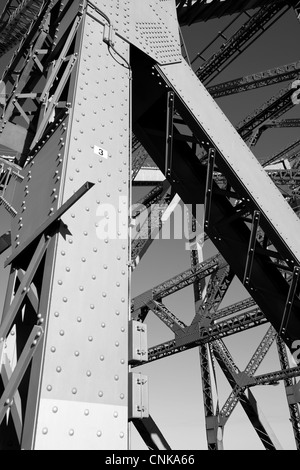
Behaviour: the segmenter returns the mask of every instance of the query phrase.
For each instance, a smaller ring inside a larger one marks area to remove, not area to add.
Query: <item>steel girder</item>
[[[263,7],[272,3],[277,3],[288,4],[296,6],[297,2],[296,0],[291,2],[279,0],[275,1],[267,0],[259,0],[249,1],[251,0],[227,1],[222,3],[217,0],[213,0],[212,2],[207,2],[204,0],[176,0],[177,5],[177,9],[180,25],[190,25],[196,22],[206,21],[213,18],[219,18],[227,15],[231,15],[249,10]]]
[[[212,199],[208,203],[208,199],[205,195],[205,189],[207,190],[207,186],[205,187],[204,178],[201,176],[205,174],[207,169],[199,167],[196,162],[193,150],[192,151],[187,143],[187,139],[183,138],[180,144],[176,143],[176,138],[180,137],[180,133],[175,129],[171,141],[168,142],[167,146],[159,144],[164,141],[165,125],[164,115],[166,107],[160,101],[160,99],[164,94],[158,86],[150,78],[151,67],[155,66],[160,80],[162,84],[166,85],[168,94],[168,101],[172,95],[175,100],[175,104],[180,109],[185,122],[192,130],[195,137],[196,141],[203,143],[207,148],[207,150],[216,146],[216,142],[219,143],[213,131],[205,135],[195,124],[194,116],[192,116],[192,107],[189,102],[187,107],[185,102],[180,102],[176,80],[172,82],[172,72],[168,75],[168,70],[181,60],[178,54],[178,48],[173,48],[171,52],[167,49],[170,48],[170,42],[166,47],[162,54],[160,50],[155,48],[154,43],[152,43],[150,49],[147,41],[136,41],[132,36],[132,31],[129,33],[124,33],[124,36],[127,41],[131,42],[133,46],[132,55],[132,60],[131,65],[133,69],[134,78],[138,78],[136,89],[134,91],[134,104],[133,108],[134,114],[134,122],[136,126],[138,137],[145,146],[151,155],[162,169],[166,168],[166,161],[164,157],[166,156],[165,150],[167,149],[167,156],[168,170],[167,175],[169,178],[170,182],[176,189],[179,193],[183,195],[185,200],[189,203],[190,199],[193,203],[198,202],[206,202],[206,209],[209,205],[208,218],[208,231],[210,234],[210,226],[215,222],[210,218],[215,216],[216,210],[215,212],[216,205],[219,210],[219,214],[222,214],[222,219],[229,219],[229,226],[233,220],[234,227],[226,227],[227,224],[221,223],[221,232],[217,238],[212,237],[219,246],[222,253],[226,253],[226,258],[230,257],[230,266],[234,264],[234,270],[239,273],[240,277],[244,274],[243,269],[235,263],[233,263],[228,252],[228,248],[232,242],[230,239],[231,235],[236,231],[242,235],[242,242],[241,244],[245,252],[249,252],[249,247],[248,243],[249,239],[248,235],[250,234],[249,225],[249,221],[243,220],[243,214],[250,210],[257,209],[256,205],[257,201],[251,192],[252,187],[250,190],[250,194],[247,194],[245,205],[248,207],[240,209],[240,206],[236,212],[226,201],[226,197],[236,196],[237,201],[241,197],[242,201],[245,193],[243,185],[239,185],[238,176],[236,179],[236,175],[232,175],[230,168],[229,169],[224,161],[222,165],[222,152],[216,151],[217,160],[216,162],[218,166],[220,166],[221,170],[229,181],[234,189],[234,191],[228,192],[228,194],[219,190],[214,185],[210,186],[213,191]],[[31,158],[34,155],[35,160],[39,161],[39,160],[43,161],[41,155],[51,138],[51,133],[60,139],[54,143],[54,147],[60,145],[64,147],[65,142],[63,137],[59,137],[67,132],[71,139],[74,135],[70,129],[73,124],[76,126],[75,122],[71,122],[70,113],[70,108],[72,111],[72,100],[75,95],[71,95],[75,88],[80,95],[80,91],[75,86],[81,84],[84,89],[84,80],[81,82],[77,82],[74,78],[75,74],[74,72],[78,70],[83,70],[79,67],[84,67],[83,62],[78,62],[77,55],[76,57],[77,52],[73,53],[72,47],[74,43],[73,42],[75,39],[75,51],[77,50],[81,52],[81,48],[82,44],[79,39],[81,33],[85,31],[84,26],[83,28],[81,15],[86,13],[81,10],[78,18],[77,14],[78,10],[78,5],[73,5],[77,3],[72,1],[74,11],[71,7],[69,11],[62,9],[60,12],[60,19],[65,21],[61,27],[57,29],[53,28],[48,29],[48,28],[51,23],[44,23],[44,28],[47,28],[36,38],[35,49],[31,51],[28,57],[32,62],[29,68],[24,67],[22,71],[22,78],[19,82],[17,91],[15,88],[10,91],[10,99],[11,107],[7,106],[4,121],[8,120],[12,124],[19,127],[17,128],[19,133],[24,132],[24,139],[20,138],[20,141],[16,150],[23,154],[19,161],[24,167],[24,174],[30,181],[34,172],[32,168],[34,164]],[[49,286],[49,273],[43,266],[45,258],[44,257],[46,254],[46,261],[45,265],[53,263],[54,257],[54,245],[53,240],[57,243],[62,243],[58,234],[59,232],[65,236],[70,235],[66,229],[66,226],[62,224],[50,224],[51,228],[50,232],[46,232],[48,239],[44,240],[43,235],[40,240],[40,244],[36,244],[36,252],[30,254],[28,251],[29,245],[33,249],[33,244],[37,243],[37,239],[49,228],[49,224],[44,225],[40,223],[43,220],[44,216],[43,212],[39,212],[29,217],[31,223],[37,215],[37,220],[35,220],[35,231],[32,232],[34,236],[30,239],[30,235],[26,240],[26,236],[21,237],[18,233],[19,230],[25,226],[21,223],[22,226],[16,231],[16,227],[14,226],[14,231],[13,236],[17,233],[19,237],[16,238],[12,237],[12,247],[15,253],[10,259],[9,262],[13,263],[13,268],[10,280],[10,284],[5,311],[5,318],[2,326],[3,328],[4,336],[7,336],[10,327],[15,315],[20,315],[21,306],[24,306],[24,301],[22,295],[23,290],[25,287],[26,301],[31,306],[27,306],[28,310],[27,316],[30,316],[29,312],[33,310],[35,313],[33,315],[38,315],[39,321],[43,322],[45,318],[39,314],[37,314],[39,302],[44,306],[47,302],[48,289],[47,282]],[[17,394],[16,391],[19,385],[20,376],[19,369],[16,367],[16,375],[19,376],[15,379],[12,372],[8,367],[6,358],[3,364],[2,371],[2,378],[5,390],[8,395],[3,395],[5,401],[2,405],[6,403],[11,409],[11,413],[18,439],[20,440],[20,426],[22,426],[20,416],[19,397],[15,398],[15,404],[10,401],[11,394]],[[270,290],[267,294],[267,296],[272,295],[275,286],[282,290],[286,295],[287,291],[287,287],[283,282],[279,281],[280,277],[278,275],[275,263],[273,263],[273,267],[269,259],[265,264],[265,258],[269,255],[258,246],[257,251],[254,255],[255,274],[257,275],[259,270],[265,275],[270,273],[272,278],[273,284],[269,285]],[[280,238],[286,239],[280,232],[280,230],[276,231],[272,225],[272,221],[264,220],[264,230],[267,238],[271,238],[278,251],[277,256],[284,259],[285,264],[283,265],[287,270],[291,270],[292,267],[293,255],[290,259],[291,251],[285,245]],[[162,321],[170,325],[171,328],[178,336],[183,336],[178,334],[181,328],[186,328],[185,324],[180,324],[180,320],[165,307],[159,298],[157,300],[148,299],[148,307],[153,309]],[[261,324],[261,322],[267,321],[260,311],[256,311],[252,317],[252,311],[250,314],[248,320],[245,321],[241,318],[240,326],[236,330],[233,324],[236,319],[238,323],[240,320],[237,318],[226,325],[219,324],[213,325],[213,333],[209,336],[208,341],[212,341],[214,339],[222,337],[222,335],[232,332],[239,331],[239,328],[242,329],[248,325],[253,323],[253,319],[258,317],[254,315],[261,315],[259,319],[255,324]],[[26,356],[28,362],[24,361],[25,367],[23,364],[24,355],[19,354],[19,367],[24,373],[24,369],[31,359],[31,356],[27,354],[28,346],[30,346],[31,341],[35,342],[35,346],[39,344],[47,344],[47,340],[49,335],[49,330],[43,331],[39,329],[33,328],[28,336],[28,342],[23,341],[24,349],[24,353]],[[94,4],[93,9],[89,11],[90,15],[88,16],[93,18],[93,21],[96,21],[101,24],[104,29],[103,35],[105,42],[109,47],[114,48],[111,36],[109,40],[105,30],[107,26],[109,31],[110,24],[107,18],[109,18],[105,13],[104,17],[98,6],[108,8],[105,3],[98,1],[96,7],[96,9]],[[145,85],[145,83],[139,82],[139,59],[142,58],[143,67],[146,73],[145,78],[146,85],[151,83],[150,89],[153,90],[153,96],[147,98],[146,100],[137,98]],[[170,142],[173,146],[175,142],[175,153],[176,157],[180,162],[178,167],[184,169],[183,173],[178,178],[178,173],[176,167],[173,166],[171,159]],[[7,70],[5,78],[8,80],[15,68],[17,61],[21,60],[20,52],[24,53],[24,49],[20,49],[17,53]],[[42,201],[50,211],[50,216],[58,222],[62,214],[61,212],[56,212],[54,207],[49,207],[49,201]],[[148,425],[145,420],[142,432],[146,432],[148,441],[150,446],[152,445],[149,440],[149,433],[153,427],[153,423],[150,419]],[[38,81],[34,75],[38,69],[43,74],[47,73],[46,84]],[[222,290],[219,289],[217,281],[212,287],[211,293],[214,298],[217,297],[218,291],[220,295],[219,300],[222,298]],[[69,175],[73,168],[69,163],[65,153],[65,148],[63,151],[63,157],[66,161],[66,171],[64,175],[65,179]],[[183,153],[188,155],[191,160],[189,169],[187,171],[184,164],[181,160]],[[187,336],[191,337],[195,334],[195,344],[199,345],[199,335],[196,329],[192,331],[189,331]],[[33,368],[36,373],[40,366],[40,359],[37,353],[33,364]],[[124,44],[124,51],[123,49],[124,56],[120,57],[124,60],[123,66],[128,66],[128,49],[127,50]],[[39,277],[35,277],[36,273],[36,269],[40,269],[39,276],[43,271],[44,280],[42,285],[38,282]],[[23,258],[21,267],[17,269],[17,279],[13,277],[13,273],[15,272],[16,262],[22,258]],[[31,94],[24,93],[22,88],[25,84],[34,90]],[[138,47],[152,59],[150,59],[136,53],[135,47]],[[187,347],[186,340],[178,346],[175,345],[178,350],[183,350]],[[112,18],[116,19],[114,6],[111,6],[111,10],[107,9]],[[37,386],[33,379],[30,384],[30,390],[36,392]],[[37,398],[34,392],[29,402],[31,407],[35,406],[34,400]],[[31,430],[32,426],[32,422],[29,417],[29,421],[26,422],[26,431]],[[276,314],[274,318],[270,314],[269,317],[271,323],[278,323]],[[168,21],[168,26],[171,32],[175,23],[172,17],[172,22]],[[27,397],[27,392],[21,394],[22,396],[21,400],[25,405]],[[55,174],[57,179],[58,189],[60,186],[60,176],[56,176],[60,173],[56,169]],[[22,322],[18,322],[19,335],[22,336],[22,329],[23,327]],[[249,255],[242,260],[242,265],[247,267]],[[43,333],[46,333],[42,342],[38,343],[35,337],[39,338]],[[170,118],[167,127],[173,134],[173,127]],[[45,427],[41,429],[44,438],[48,433],[48,428]],[[191,181],[192,184],[189,190],[185,187],[185,181]],[[293,323],[292,328],[296,325],[297,327],[297,323],[294,317],[294,312],[292,309],[292,317]],[[87,52],[87,55],[83,54],[84,62],[90,60],[90,56]],[[59,77],[59,85],[54,88],[54,79]],[[28,107],[28,100],[32,100],[31,103],[34,103],[35,108],[33,112],[31,105]],[[153,137],[154,145],[150,145],[148,137],[149,135]],[[9,298],[13,292],[15,299],[11,305]],[[8,141],[12,145],[13,140],[10,135],[5,137]],[[26,185],[25,190],[25,197],[29,192],[28,190],[31,183]],[[287,335],[284,339],[290,344],[292,338]],[[173,289],[160,292],[165,296],[167,292],[174,292]],[[120,48],[123,41],[119,37],[117,43]],[[74,436],[74,429],[70,428],[69,436]],[[51,64],[54,57],[56,61],[56,65],[52,68]],[[33,36],[38,32],[34,28],[30,32]],[[48,393],[52,391],[52,385],[48,385],[47,388]],[[52,104],[49,95],[50,91],[54,91],[52,98]],[[147,121],[147,114],[152,115],[152,120]],[[97,433],[98,438],[102,436],[102,431],[98,430]],[[40,16],[39,20],[46,17],[46,10],[44,10],[44,15]],[[221,239],[224,235],[225,232],[225,243],[217,243],[222,241]],[[90,36],[93,31],[90,31],[85,24],[88,32],[87,36]],[[154,122],[154,129],[149,126],[149,122]],[[17,197],[16,201],[17,210],[20,202]],[[200,196],[199,198],[196,189],[196,185],[200,191]],[[2,240],[7,243],[7,239],[4,234]],[[222,273],[220,272],[220,279],[225,280]],[[64,198],[62,191],[60,194],[60,200]],[[27,260],[23,254],[24,252],[28,253]],[[61,372],[61,366],[58,367],[57,373]],[[71,23],[73,27],[69,31],[68,27]],[[71,55],[66,57],[67,52],[72,52]],[[182,93],[185,96],[185,89],[183,86]],[[32,236],[31,229],[26,232]],[[224,292],[226,290],[226,282],[224,281]],[[194,178],[189,176],[195,171]],[[20,127],[20,119],[24,119],[22,124]],[[41,166],[47,166],[45,160]],[[35,193],[35,187],[29,188]],[[36,172],[35,180],[39,174],[39,171]],[[252,295],[252,284],[249,287]],[[89,46],[93,46],[93,42],[89,42]],[[281,299],[281,307],[285,302]],[[55,2],[59,7],[61,2]],[[113,74],[113,78],[115,81],[117,77]],[[110,29],[109,35],[114,33]],[[86,74],[86,70],[89,71],[88,66],[87,69],[83,69]],[[46,111],[42,109],[46,104]],[[89,174],[87,169],[83,173]],[[212,303],[213,309],[215,308],[215,303]],[[50,126],[53,119],[54,125]],[[23,201],[22,204],[23,209],[25,212],[24,206]],[[218,299],[215,299],[216,304],[218,304]],[[39,437],[37,446],[40,445]],[[122,14],[125,14],[125,10],[122,10]],[[44,49],[40,49],[42,45],[44,45]],[[157,123],[156,121],[157,115],[159,118]],[[238,237],[234,238],[234,244]],[[66,439],[64,445],[68,445]],[[36,132],[35,125],[37,123],[37,130]],[[285,262],[287,255],[288,263]],[[179,285],[183,288],[184,283]],[[256,298],[260,299],[259,293]],[[215,313],[220,315],[220,312],[212,312]],[[34,268],[32,268],[32,264],[34,261]],[[122,84],[125,88],[127,86],[123,83]],[[60,107],[62,112],[60,114],[59,112]],[[77,444],[74,445],[78,445],[78,441],[74,440]],[[144,16],[139,16],[139,20]],[[194,277],[194,282],[198,278]],[[201,332],[200,336],[203,334],[203,329]],[[118,436],[119,439],[121,437],[121,433]],[[57,25],[54,21],[54,26],[58,26]],[[218,115],[218,111],[216,111],[216,116]],[[253,276],[253,270],[250,275]],[[255,361],[256,365],[258,363],[256,359]],[[269,262],[272,267],[268,266]],[[140,10],[137,14],[141,14]],[[150,14],[148,18],[152,18]],[[176,37],[176,33],[172,38]],[[111,63],[106,67],[110,67]],[[157,67],[157,63],[161,64]],[[67,89],[69,93],[65,93]],[[164,96],[162,100],[166,100]],[[151,108],[155,108],[153,112]],[[167,115],[169,119],[171,115]],[[60,159],[58,163],[62,163]],[[189,170],[193,172],[189,174]],[[6,315],[7,311],[10,315]],[[116,168],[112,167],[113,171]],[[86,188],[91,190],[91,187]],[[226,267],[223,268],[226,272]],[[106,420],[109,424],[109,419]],[[31,168],[29,171],[27,167]],[[216,189],[216,196],[214,193]],[[290,266],[287,264],[291,262]],[[35,333],[42,333],[37,335]],[[114,414],[114,418],[116,418],[115,413]],[[12,425],[10,421],[9,426]],[[51,8],[54,6],[52,3]],[[125,60],[123,59],[126,54]],[[72,184],[68,183],[71,187]],[[223,282],[220,281],[222,286]],[[65,299],[69,300],[66,296]],[[192,5],[190,2],[190,8]],[[145,11],[142,11],[144,15]],[[86,48],[88,47],[86,42]],[[50,172],[52,167],[50,166]],[[56,200],[55,196],[53,200]],[[69,201],[65,201],[66,204]],[[70,204],[67,208],[70,208]],[[250,225],[252,222],[250,219]],[[58,280],[59,283],[62,280]],[[255,291],[257,288],[255,285]],[[51,323],[54,319],[51,319]],[[288,326],[290,330],[290,325],[288,325]],[[191,340],[189,344],[192,344]],[[206,374],[207,372],[207,366],[206,368]],[[3,413],[3,407],[2,409],[2,415]],[[79,85],[80,90],[82,89]],[[19,287],[19,283],[20,285],[22,288]],[[58,32],[58,34],[53,34]],[[148,33],[143,33],[147,35]],[[112,95],[111,98],[113,102]],[[26,123],[25,127],[24,121]],[[76,231],[76,236],[78,235]],[[124,437],[124,432],[122,437]],[[149,13],[147,10],[146,13]],[[42,58],[39,56],[42,55]],[[61,124],[56,125],[57,123]],[[58,132],[61,131],[61,134]],[[28,274],[25,272],[28,271]],[[117,439],[118,442],[121,442]],[[70,3],[68,3],[69,7]],[[24,47],[23,43],[22,47]],[[43,97],[43,99],[39,98]],[[5,140],[6,144],[7,140]],[[26,173],[27,169],[28,173]],[[108,348],[110,350],[109,345]],[[26,230],[26,223],[25,228]]]
[[[216,144],[209,138],[212,122],[207,122],[207,126],[204,130],[202,118],[198,122],[195,118],[196,109],[190,110],[188,104],[183,101],[182,92],[182,83],[177,84],[172,69],[176,72],[177,76],[187,81],[189,74],[188,67],[184,65],[175,65],[168,69],[156,68],[157,78],[152,76],[153,64],[141,56],[136,63],[144,66],[134,69],[136,83],[141,83],[136,89],[142,91],[146,78],[153,90],[153,99],[151,104],[146,103],[144,110],[138,110],[134,118],[134,128],[136,134],[162,171],[164,166],[164,141],[165,123],[163,118],[159,124],[159,116],[163,116],[165,101],[163,88],[159,84],[159,80],[175,91],[176,97],[175,106],[200,142],[206,142],[207,148],[212,147],[216,148]],[[250,234],[237,210],[239,206],[233,207],[226,198],[221,196],[222,192],[214,185],[212,192],[213,197],[210,218],[210,226],[206,229],[212,240],[238,276],[243,282]],[[275,266],[258,255],[256,266],[253,269],[250,293],[278,331],[280,327],[282,314],[287,300],[288,290],[288,285],[279,287],[283,280],[282,275],[271,274]],[[173,146],[174,156],[174,163],[170,180],[178,193],[186,203],[203,203],[205,199],[206,166],[202,177],[201,165],[188,145],[174,138]],[[258,199],[245,190],[245,183],[238,182],[236,172],[232,173],[222,155],[222,151],[218,150],[217,164],[238,194],[236,198],[241,201],[245,211],[247,204],[252,214],[255,207],[261,212],[257,206]],[[261,213],[262,218],[260,224],[263,230],[272,241],[285,260],[291,260],[291,270],[299,264],[298,260],[289,254],[279,238],[275,240],[277,236],[267,221]],[[268,316],[268,305],[261,306],[273,289],[271,285],[274,280],[276,287],[269,301],[276,299],[275,303],[279,309],[277,317],[272,305],[272,318]],[[231,243],[238,244],[241,248],[239,260],[232,258],[233,250],[229,248]],[[298,321],[296,313],[290,317],[291,333],[296,340],[295,330]],[[197,86],[197,82],[191,73],[192,90]],[[257,281],[264,279],[263,284],[260,288],[254,279],[257,274]],[[270,271],[266,278],[262,273],[265,268]],[[283,289],[284,294],[281,302],[278,293]],[[285,339],[292,346],[293,337]],[[212,104],[211,113],[218,108]],[[298,223],[296,217],[291,213],[296,225]],[[201,99],[202,107],[204,96],[209,96],[204,93]],[[144,73],[148,66],[148,76]],[[263,184],[269,186],[265,179]],[[234,165],[239,165],[237,159]],[[258,170],[260,175],[266,175]],[[241,255],[245,249],[245,256]],[[293,317],[295,322],[292,328]]]
[[[16,185],[14,194],[5,188],[8,201],[17,212],[11,222],[11,253],[5,264],[11,268],[1,327],[1,345],[13,343],[15,329],[17,341],[11,358],[7,351],[1,356],[3,391],[1,406],[1,418],[11,406],[10,420],[1,425],[1,448],[46,449],[88,449],[127,448],[127,395],[128,371],[126,366],[128,351],[127,325],[128,315],[128,284],[130,251],[127,221],[129,198],[130,74],[114,56],[109,54],[104,32],[107,22],[106,18],[83,2],[77,1],[45,3],[42,13],[30,31],[30,43],[25,40],[12,59],[3,77],[8,86],[8,99],[3,112],[1,143],[19,152],[20,181],[11,180]],[[119,199],[123,199],[125,214],[122,237],[109,240],[100,231],[98,209],[100,202],[117,208]],[[116,49],[128,62],[129,46],[120,37],[115,41]],[[110,118],[102,122],[97,98]],[[12,372],[7,366],[7,361],[16,356],[17,364]],[[17,81],[12,80],[15,69],[21,66]],[[104,274],[110,269],[113,277],[119,272],[117,281]],[[35,341],[36,329],[38,323],[39,342]],[[18,390],[16,403],[17,412],[13,400]],[[103,338],[110,338],[112,352],[108,342]],[[30,340],[37,346],[30,349]]]
[[[283,65],[242,77],[225,82],[209,87],[208,90],[214,98],[218,98],[259,88],[272,85],[284,81],[292,80],[298,77],[300,73],[300,62],[294,62],[289,64]]]

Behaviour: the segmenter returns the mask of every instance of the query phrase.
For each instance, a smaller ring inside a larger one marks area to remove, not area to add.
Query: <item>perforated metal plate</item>
[[[181,61],[182,59],[180,44],[178,22],[176,12],[176,6],[174,0],[126,0],[122,1],[118,0],[95,0],[94,5],[106,14],[117,34],[124,38],[161,64],[167,64]]]

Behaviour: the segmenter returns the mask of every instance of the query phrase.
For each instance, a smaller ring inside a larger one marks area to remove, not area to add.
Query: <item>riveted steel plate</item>
[[[174,0],[122,0],[95,0],[93,3],[96,7],[107,15],[116,33],[143,51],[159,63],[164,64],[179,62],[182,60],[179,35],[179,29],[176,11],[176,6]]]
[[[87,180],[95,184],[62,218],[67,227],[65,235],[58,238],[53,264],[53,273],[48,298],[48,324],[44,346],[44,360],[40,395],[43,406],[39,408],[37,419],[37,430],[47,427],[49,436],[55,434],[55,443],[65,448],[73,448],[74,444],[64,427],[53,421],[53,412],[47,404],[51,402],[64,401],[63,416],[59,422],[70,428],[80,428],[80,436],[90,432],[90,425],[82,411],[82,403],[90,403],[90,420],[101,424],[101,433],[109,438],[98,440],[95,432],[96,444],[84,438],[79,445],[85,448],[120,449],[127,445],[128,333],[128,264],[129,248],[128,225],[130,115],[129,111],[130,83],[130,72],[111,54],[103,40],[103,27],[94,19],[88,16],[83,19],[83,34],[71,113],[65,141],[66,152],[61,174],[62,186],[58,202],[59,206],[66,202]],[[122,56],[129,60],[129,44],[117,37],[115,46]],[[44,433],[37,431],[35,438],[35,449],[44,448]],[[118,419],[113,415],[112,410],[118,410]]]
[[[67,135],[66,128],[68,124],[68,118],[65,123],[58,126],[55,133],[51,134],[34,158],[31,161],[20,173],[24,177],[23,181],[17,183],[17,184],[12,204],[18,214],[12,221],[12,250],[16,249],[19,245],[26,241],[33,232],[53,214],[57,207],[58,195],[61,182],[62,163],[64,158],[66,135]]]
[[[126,450],[127,409],[123,407],[94,404],[87,402],[72,402],[60,400],[52,400],[46,399],[41,401],[40,408],[40,417],[37,432],[40,450],[99,450],[103,449],[108,450],[112,450],[116,449],[116,443],[118,449]],[[118,442],[115,440],[118,435]],[[106,425],[110,422],[110,426]]]

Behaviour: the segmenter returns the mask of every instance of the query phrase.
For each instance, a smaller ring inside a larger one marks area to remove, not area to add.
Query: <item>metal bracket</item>
[[[148,377],[139,373],[129,373],[129,395],[130,397],[128,414],[129,420],[136,418],[149,418],[148,393]]]
[[[247,257],[245,271],[243,280],[243,284],[247,286],[250,282],[250,278],[252,269],[254,254],[255,251],[256,237],[258,229],[260,217],[260,212],[258,211],[254,211],[252,226],[249,244],[247,253]]]
[[[113,24],[105,24],[104,26],[103,39],[104,43],[105,43],[110,47],[114,47],[115,45],[115,31],[112,25]]]
[[[130,364],[142,363],[148,361],[148,356],[147,333],[147,325],[135,320],[131,320],[129,323],[129,357],[128,359]]]

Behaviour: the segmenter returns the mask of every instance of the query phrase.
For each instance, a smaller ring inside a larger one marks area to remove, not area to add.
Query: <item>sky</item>
[[[173,450],[207,450],[200,370],[199,354],[197,348],[145,365],[134,370],[149,376],[149,406],[151,415],[160,428]],[[297,20],[294,13],[290,11],[227,69],[218,77],[215,83],[299,60],[298,48],[300,33],[300,24]],[[190,267],[189,253],[185,248],[185,240],[171,240],[155,240],[134,272],[132,278],[132,297],[137,295]],[[283,384],[276,386],[262,386],[253,388],[252,391],[284,449],[295,449]],[[255,450],[263,447],[239,404],[225,427],[224,446],[226,450]],[[280,89],[286,86],[286,82],[271,87],[219,99],[218,103],[234,125]],[[238,367],[243,371],[269,325],[262,326],[224,339]],[[184,35],[191,59],[204,48],[216,34],[230,21],[226,19],[212,20],[204,24],[200,23],[184,29]],[[299,128],[286,130],[279,129],[266,131],[254,151],[258,158],[271,155],[298,138]],[[190,323],[194,315],[193,290],[191,286],[165,299],[166,306],[186,323]],[[151,313],[147,316],[148,338],[148,345],[151,346],[172,338],[170,331]],[[235,279],[221,306],[225,306],[248,297],[247,291]],[[280,369],[275,347],[272,347],[258,370],[258,374]],[[220,407],[224,404],[231,390],[220,369],[216,366]],[[131,426],[131,449],[146,449],[145,445],[133,426]],[[204,255],[206,259],[217,251],[209,241],[204,248]],[[283,117],[300,117],[300,108],[296,107]],[[142,193],[151,188],[143,189],[134,190],[133,199],[137,200]],[[1,233],[7,229],[6,223],[1,217]],[[2,291],[5,284],[2,273],[1,283]],[[3,297],[0,289],[0,311]],[[3,263],[6,252],[0,259]],[[6,57],[0,65],[4,67]]]

